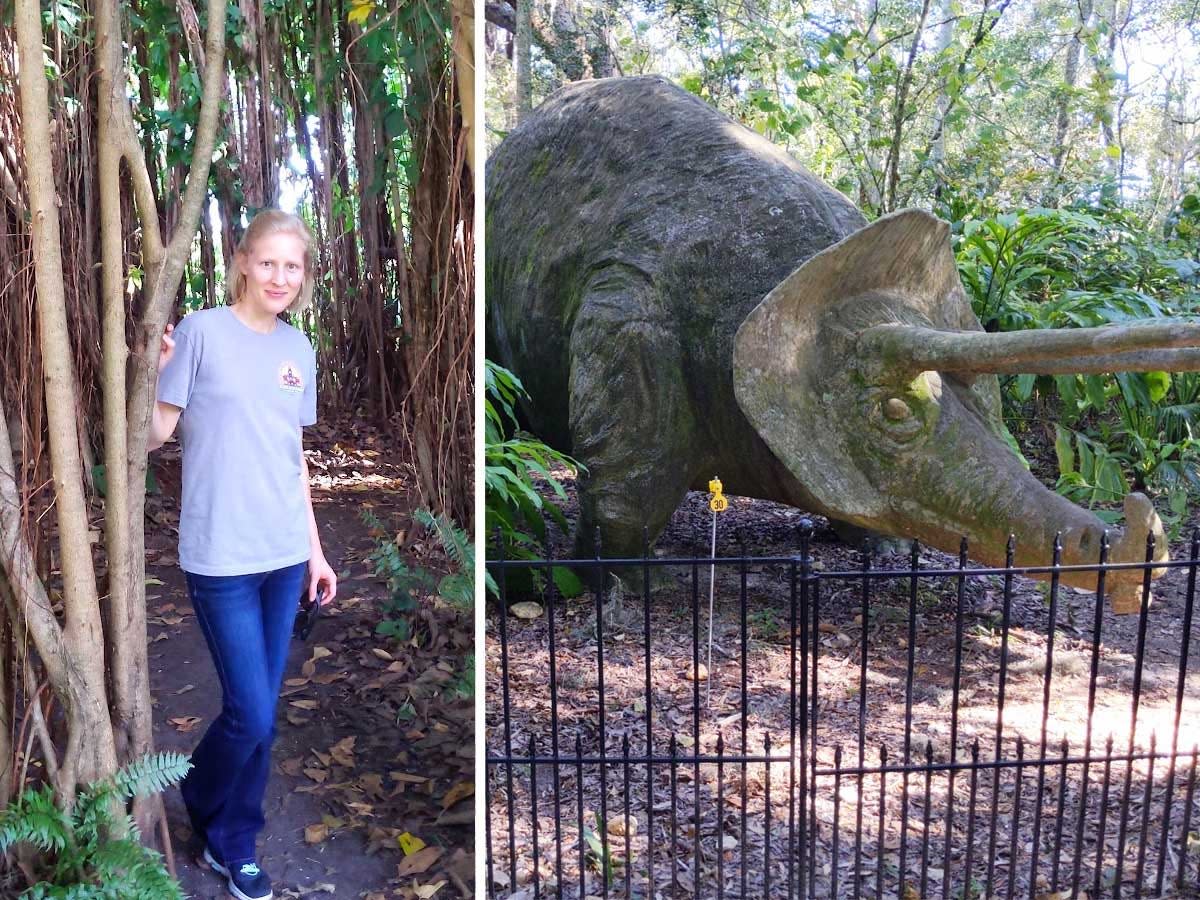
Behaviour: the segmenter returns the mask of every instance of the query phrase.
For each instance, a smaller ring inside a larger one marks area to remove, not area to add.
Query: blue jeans
[[[194,829],[218,859],[228,865],[256,859],[255,838],[265,825],[262,803],[270,771],[271,746],[275,735],[275,714],[290,639],[306,567],[305,562],[270,572],[233,576],[209,576],[185,573],[192,603],[213,659],[223,692],[222,708],[191,756],[193,767],[180,787]]]

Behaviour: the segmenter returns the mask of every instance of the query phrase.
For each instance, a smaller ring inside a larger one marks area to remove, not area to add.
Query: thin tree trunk
[[[1074,92],[1078,76],[1080,58],[1083,50],[1082,34],[1089,27],[1093,6],[1093,0],[1081,0],[1078,6],[1079,16],[1078,27],[1073,35],[1064,67],[1064,84],[1056,107],[1053,161],[1054,180],[1056,185],[1062,180],[1068,154],[1067,138]]]
[[[102,628],[89,537],[75,418],[75,388],[72,377],[56,190],[49,162],[52,154],[48,89],[43,60],[40,6],[37,0],[18,0],[14,16],[21,63],[19,81],[26,174],[30,197],[32,239],[52,466],[54,477],[63,582],[65,650],[71,663],[68,751],[64,759],[68,784],[84,783],[112,773],[117,763],[106,697]]]
[[[930,5],[930,0],[923,0],[921,11],[905,66],[897,92],[894,110],[892,140],[886,167],[887,177],[887,205],[885,209],[889,211],[895,208],[896,195],[899,178],[900,154],[904,123],[906,117],[908,92],[913,78],[913,70]]]
[[[136,601],[130,590],[133,550],[128,529],[115,525],[129,521],[129,487],[128,483],[125,384],[128,349],[126,341],[120,169],[123,133],[119,117],[125,88],[120,29],[115,3],[102,0],[96,4],[97,54],[99,187],[103,317],[102,340],[104,363],[102,384],[104,415],[106,490],[106,540],[110,594],[107,610],[109,616],[107,640],[109,675],[114,686],[114,732],[118,759],[130,760],[139,718],[150,718],[149,697],[128,688],[139,681],[133,669],[146,654],[130,653],[121,644]]]
[[[515,67],[515,82],[517,123],[522,122],[532,109],[531,53],[532,33],[531,15],[532,11],[532,0],[516,0]]]
[[[462,116],[463,129],[466,133],[468,166],[473,176],[475,171],[475,138],[477,134],[475,118],[474,7],[472,0],[452,0],[453,22],[453,41],[454,69]]]

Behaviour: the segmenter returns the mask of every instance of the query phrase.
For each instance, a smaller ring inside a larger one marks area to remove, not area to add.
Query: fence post
[[[797,877],[799,888],[798,896],[808,897],[808,878],[810,874],[807,864],[809,857],[808,810],[809,761],[808,754],[809,719],[808,676],[808,628],[810,620],[810,579],[812,568],[811,554],[812,522],[807,518],[801,518],[799,525],[799,581],[800,642],[801,652],[799,710],[800,708],[800,756],[798,866]],[[795,624],[793,620],[791,689],[793,705],[796,701],[795,650]],[[794,759],[795,750],[794,745],[791,751]]]

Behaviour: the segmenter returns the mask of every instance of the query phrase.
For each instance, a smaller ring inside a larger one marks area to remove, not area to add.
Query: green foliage
[[[473,606],[474,594],[474,548],[470,536],[445,515],[435,516],[427,510],[419,509],[413,513],[413,519],[436,536],[451,564],[451,571],[439,580],[424,568],[409,566],[395,541],[385,536],[388,532],[370,510],[362,510],[362,519],[378,536],[376,548],[369,557],[377,574],[388,581],[389,597],[381,606],[385,616],[376,628],[376,633],[404,643],[413,638],[412,613],[419,607],[419,594],[436,594],[462,612],[469,613]]]
[[[1184,246],[1170,235],[1156,238],[1131,211],[1105,203],[1091,208],[1031,209],[1020,213],[981,218],[966,216],[954,226],[959,271],[977,315],[988,331],[1099,326],[1133,320],[1196,315],[1200,304]],[[1091,506],[1119,501],[1131,488],[1161,493],[1170,509],[1163,515],[1168,524],[1178,523],[1189,496],[1200,490],[1200,434],[1196,433],[1200,404],[1200,374],[1152,372],[1102,375],[1021,376],[1005,381],[1006,405],[1009,419],[1017,419],[1029,403],[1052,404],[1056,420],[1055,451],[1059,469],[1058,490],[1073,500]],[[1119,516],[1100,509],[1099,514],[1113,521]]]
[[[566,500],[565,489],[550,470],[557,465],[575,473],[580,465],[568,456],[547,446],[543,441],[519,429],[516,408],[520,400],[529,398],[520,380],[513,373],[489,360],[485,362],[485,504],[490,556],[512,559],[533,559],[543,557],[547,516],[564,531],[569,527],[557,502],[544,500],[537,489],[539,481],[549,487],[560,502]],[[573,597],[582,593],[583,587],[578,578],[566,567],[553,567],[551,576],[564,596]],[[489,573],[486,580],[489,591],[498,593],[497,586]],[[545,584],[536,581],[531,587],[540,590]]]
[[[438,582],[436,591],[438,595],[461,610],[468,613],[474,606],[474,547],[471,537],[444,514],[435,517],[432,513],[424,509],[414,511],[414,519],[428,530],[435,534],[453,566],[453,570]]]
[[[114,814],[126,800],[163,790],[181,779],[191,767],[188,758],[181,753],[163,752],[134,761],[110,778],[94,783],[81,792],[70,812],[56,806],[54,791],[47,785],[27,790],[0,814],[0,852],[25,842],[42,851],[45,859],[38,872],[41,879],[21,894],[22,900],[49,900],[54,897],[75,900],[183,900],[179,885],[167,874],[160,855],[141,844],[133,820],[124,813]]]

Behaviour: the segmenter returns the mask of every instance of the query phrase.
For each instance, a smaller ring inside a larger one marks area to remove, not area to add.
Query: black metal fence
[[[1114,617],[1104,599],[1104,576],[1113,569],[1141,568],[1149,594],[1149,564],[1068,567],[1101,572],[1096,594],[1059,585],[1060,567],[1013,566],[970,567],[965,542],[956,565],[925,558],[915,544],[906,567],[876,568],[866,552],[859,566],[825,572],[810,554],[811,528],[802,528],[796,556],[568,561],[595,585],[587,597],[568,601],[556,596],[549,561],[490,561],[503,601],[489,618],[486,819],[488,892],[495,898],[668,898],[885,897],[916,898],[1197,896],[1196,800],[1200,691],[1189,666],[1200,536],[1154,588],[1168,597],[1131,616]],[[504,615],[513,579],[531,575],[545,588],[530,620]],[[1048,587],[1014,590],[1014,576],[1049,572]]]

